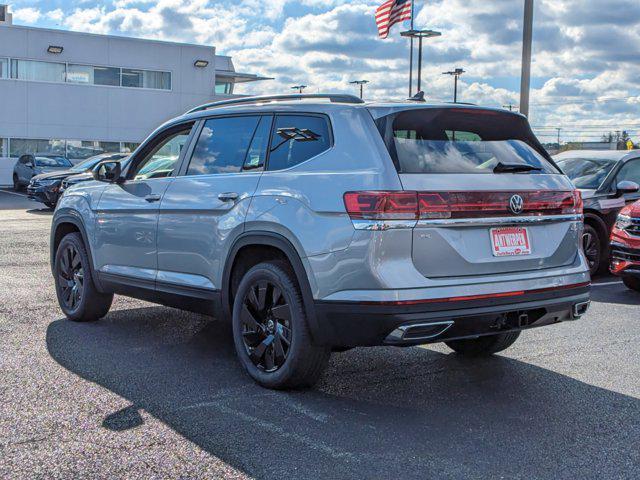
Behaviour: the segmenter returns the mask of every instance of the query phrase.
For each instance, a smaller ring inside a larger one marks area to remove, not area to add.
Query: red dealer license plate
[[[490,230],[493,253],[495,257],[531,255],[531,246],[528,231],[525,227],[507,227],[503,228],[494,228]]]

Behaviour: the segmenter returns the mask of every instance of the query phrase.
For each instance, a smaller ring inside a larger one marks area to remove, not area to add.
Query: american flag
[[[394,24],[411,19],[412,11],[412,0],[387,0],[377,8],[375,16],[376,22],[378,28],[379,36],[384,39],[388,37],[389,30]]]

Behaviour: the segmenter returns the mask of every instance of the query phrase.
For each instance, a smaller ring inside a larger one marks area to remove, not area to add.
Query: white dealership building
[[[5,6],[0,5],[0,186],[12,183],[11,173],[17,157],[25,153],[61,153],[74,161],[102,152],[131,151],[158,125],[196,105],[233,95],[235,83],[261,80],[265,77],[236,72],[231,57],[216,55],[215,47],[26,27],[12,24],[11,15]]]

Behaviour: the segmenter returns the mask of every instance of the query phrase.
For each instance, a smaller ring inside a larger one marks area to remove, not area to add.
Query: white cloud
[[[29,24],[33,24],[37,22],[41,18],[42,14],[38,9],[30,7],[22,8],[13,11],[13,17],[16,22],[23,22]]]

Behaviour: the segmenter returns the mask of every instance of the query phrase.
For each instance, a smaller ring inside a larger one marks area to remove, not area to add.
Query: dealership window
[[[24,154],[48,154],[65,155],[65,140],[30,139],[11,138],[9,144],[9,157],[18,157]]]
[[[5,152],[5,146],[7,142],[6,141],[4,138],[0,138],[0,157],[5,157],[7,154],[7,152]]]
[[[88,158],[92,156],[104,153],[116,153],[120,152],[120,142],[83,141],[73,140],[66,140],[66,154],[69,159],[80,160]]]
[[[215,93],[218,94],[231,94],[233,90],[233,84],[232,82],[220,80],[220,81],[216,80],[215,87]]]
[[[12,59],[11,64],[11,77],[15,79],[35,81],[58,82],[65,82],[66,64],[60,63]]]
[[[104,67],[84,65],[69,64],[67,68],[67,82],[76,83],[97,85],[120,86],[120,69],[112,67]]]
[[[127,87],[144,88],[170,90],[171,88],[171,74],[166,72],[132,69],[122,68],[122,86]]]
[[[9,76],[9,62],[7,58],[0,58],[0,78],[8,78]]]

